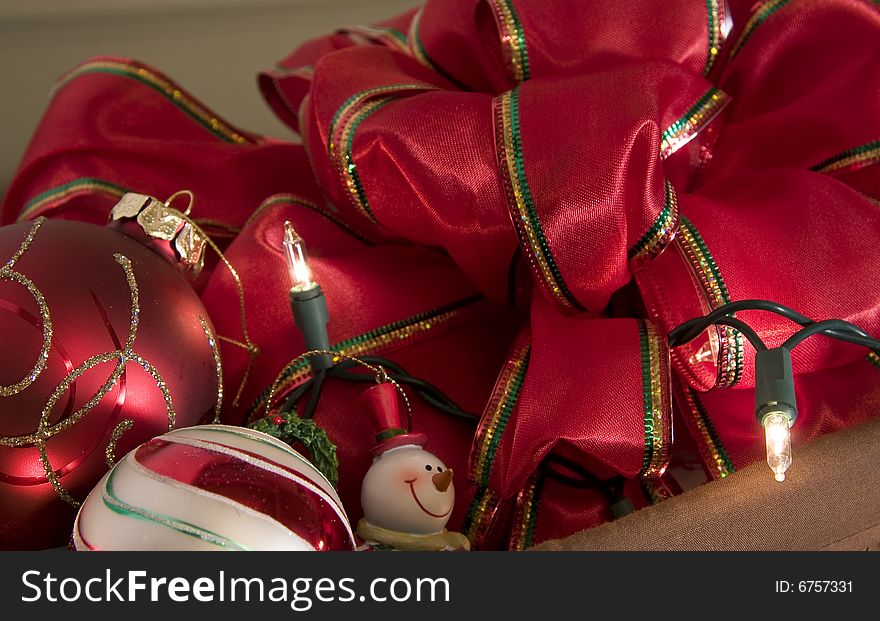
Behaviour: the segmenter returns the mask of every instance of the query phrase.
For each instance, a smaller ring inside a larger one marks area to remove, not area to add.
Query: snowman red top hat
[[[401,421],[398,398],[395,386],[390,382],[382,382],[366,390],[359,396],[359,400],[366,411],[376,431],[376,439],[377,445],[369,451],[375,457],[395,448],[412,445],[422,447],[427,444],[427,435],[417,432],[409,432]]]

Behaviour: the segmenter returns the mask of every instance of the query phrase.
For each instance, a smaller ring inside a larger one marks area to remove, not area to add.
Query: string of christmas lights
[[[811,336],[820,335],[867,347],[880,356],[880,340],[874,339],[855,324],[841,320],[815,321],[782,304],[764,300],[741,300],[721,306],[705,316],[686,321],[671,331],[668,338],[670,347],[676,347],[691,341],[712,326],[721,325],[735,328],[750,342],[756,351],[755,417],[764,430],[767,462],[776,480],[782,482],[792,463],[791,431],[798,414],[791,357],[791,351]],[[778,347],[768,348],[755,331],[744,322],[731,316],[736,312],[748,310],[772,312],[803,326]]]
[[[764,431],[767,460],[776,480],[782,482],[792,463],[791,430],[798,416],[791,351],[812,336],[820,335],[869,348],[880,356],[880,342],[854,324],[838,319],[815,321],[784,305],[766,300],[742,300],[726,304],[701,317],[688,320],[669,332],[668,341],[670,347],[681,346],[693,340],[713,326],[728,326],[740,332],[755,348],[756,383],[754,415]],[[284,222],[284,248],[292,283],[290,297],[294,320],[302,333],[307,350],[327,350],[330,345],[326,327],[329,314],[324,296],[312,275],[304,242],[289,222]],[[306,420],[314,415],[326,377],[348,381],[374,382],[374,376],[351,371],[359,362],[350,360],[334,364],[331,355],[309,357],[314,375],[290,392],[281,411],[293,412],[304,395],[309,393],[309,400],[301,415]],[[551,454],[544,469],[546,475],[570,486],[597,488],[606,494],[616,516],[629,513],[632,509],[623,505],[622,486],[619,481],[602,481],[574,461]],[[380,357],[364,357],[362,362],[382,368],[396,382],[410,387],[428,404],[441,412],[477,423],[480,416],[463,409],[437,387],[408,373],[394,362]],[[780,347],[768,348],[754,329],[733,314],[741,311],[762,311],[775,313],[801,326]],[[559,465],[576,477],[560,471]]]

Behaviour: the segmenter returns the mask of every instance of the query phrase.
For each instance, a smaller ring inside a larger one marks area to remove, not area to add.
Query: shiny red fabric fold
[[[266,101],[280,119],[296,131],[300,131],[299,113],[302,102],[308,94],[314,72],[314,65],[322,57],[336,50],[358,45],[377,45],[400,51],[408,51],[409,47],[406,33],[409,29],[415,9],[402,15],[373,25],[342,28],[330,36],[322,36],[303,43],[291,54],[277,63],[272,68],[261,72],[258,77],[258,85]]]
[[[531,307],[531,329],[516,340],[475,435],[470,458],[470,478],[478,485],[487,486],[506,499],[517,493],[544,457],[557,448],[574,453],[600,479],[619,474],[628,478],[662,475],[667,466],[672,434],[670,377],[666,344],[651,324],[642,320],[566,317],[553,312],[539,296]],[[603,351],[602,357],[588,354],[594,351]]]
[[[657,310],[665,331],[730,299],[770,299],[793,307],[809,316],[848,318],[873,334],[880,330],[877,294],[865,285],[865,277],[877,271],[876,261],[862,250],[863,239],[880,235],[880,213],[872,202],[838,182],[808,171],[782,170],[750,175],[747,182],[736,176],[712,188],[718,198],[691,194],[682,197],[683,225],[675,244],[675,249],[638,273],[636,279],[649,303],[675,295],[677,306]],[[675,350],[674,357],[677,370],[696,387],[704,390],[717,385],[754,386],[753,348],[733,331],[723,327],[712,331],[716,363],[710,357],[701,363],[690,360],[708,341],[704,337]],[[807,341],[793,352],[794,365],[801,373],[866,358],[865,349],[818,337]],[[750,311],[741,313],[741,317],[759,331],[768,346],[779,346],[796,327],[790,321],[769,313]],[[827,209],[830,203],[845,209],[857,226],[840,227],[841,213]],[[791,226],[791,222],[809,223],[807,231],[828,231],[828,235],[804,234],[804,228]],[[773,278],[755,278],[755,274],[765,270],[777,273]]]
[[[80,64],[62,77],[53,90],[53,96],[3,201],[2,214],[4,223],[43,215],[105,223],[113,204],[126,191],[144,192],[164,199],[184,187],[192,190],[198,196],[192,215],[210,225],[235,232],[265,197],[297,187],[301,193],[315,192],[301,148],[283,141],[251,134],[228,123],[159,71],[127,58],[97,57]]]

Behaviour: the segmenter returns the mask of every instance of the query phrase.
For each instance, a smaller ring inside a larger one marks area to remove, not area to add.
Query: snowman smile
[[[414,488],[414,482],[418,479],[411,479],[405,481],[409,486],[413,497],[415,501],[421,510],[427,514],[433,517],[438,518],[443,518],[450,514],[452,509],[451,507],[447,512],[441,514],[437,514],[430,511],[426,509],[419,499]]]

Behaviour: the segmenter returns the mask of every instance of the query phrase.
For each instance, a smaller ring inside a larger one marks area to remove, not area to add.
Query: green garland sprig
[[[317,426],[313,420],[300,418],[295,412],[282,412],[281,413],[260,419],[249,425],[252,429],[266,433],[292,446],[297,442],[303,445],[309,454],[311,463],[325,476],[335,489],[338,484],[338,461],[335,444],[330,440],[325,430]]]

